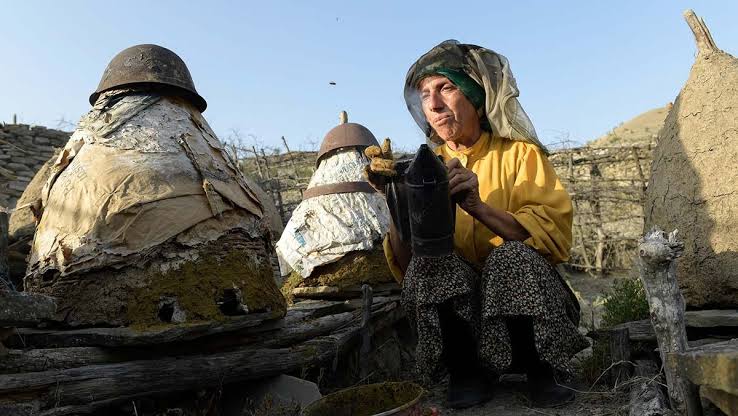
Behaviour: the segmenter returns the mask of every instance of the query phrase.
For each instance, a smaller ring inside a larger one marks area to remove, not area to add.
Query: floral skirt
[[[534,344],[538,357],[560,372],[571,374],[569,359],[590,344],[578,331],[580,305],[571,290],[553,266],[532,248],[521,242],[510,241],[493,250],[486,260],[481,273],[456,254],[440,257],[413,257],[403,280],[402,304],[417,329],[418,343],[416,350],[416,361],[420,374],[430,378],[441,371],[444,346],[440,310],[450,310],[456,319],[467,323],[475,340],[478,361],[488,370],[501,374],[511,371],[513,348],[508,323],[513,319],[529,319],[532,324]]]

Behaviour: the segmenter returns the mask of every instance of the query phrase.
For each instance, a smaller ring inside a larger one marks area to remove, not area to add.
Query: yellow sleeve
[[[562,185],[552,165],[544,154],[535,146],[527,146],[527,150],[519,163],[518,171],[514,183],[509,207],[509,211],[521,225],[529,232],[530,237],[524,242],[533,247],[550,261],[555,264],[568,260],[572,241],[573,208],[569,194]]]
[[[387,263],[391,273],[398,283],[402,283],[404,275],[400,267],[395,258],[394,253],[392,249],[390,241],[389,234],[387,234],[384,239],[383,244],[383,248]]]

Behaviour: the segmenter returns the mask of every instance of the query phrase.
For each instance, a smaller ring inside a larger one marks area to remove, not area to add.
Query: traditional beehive
[[[375,191],[364,178],[364,170],[369,161],[363,153],[365,147],[378,143],[372,133],[362,125],[348,122],[346,116],[342,112],[342,122],[326,135],[318,155],[317,168],[310,181],[303,200],[293,213],[277,245],[283,275],[290,275],[282,291],[288,295],[293,288],[309,286],[331,286],[341,288],[366,283],[378,283],[394,281],[382,253],[381,242],[389,227],[389,212],[383,196]]]
[[[677,229],[685,243],[684,256],[678,260],[678,278],[687,304],[692,307],[738,307],[738,195],[735,191],[738,186],[738,60],[717,48],[705,23],[690,11],[686,11],[685,17],[696,38],[698,53],[688,79],[669,112],[655,148],[645,207],[645,231],[654,226],[667,230]]]
[[[206,104],[199,95],[193,100],[194,86],[182,94],[183,89],[129,83],[94,93],[92,109],[83,119],[54,164],[41,195],[42,215],[33,240],[25,283],[26,290],[57,297],[57,318],[69,325],[141,326],[220,320],[232,315],[268,311],[280,317],[287,306],[275,283],[269,259],[273,249],[259,200],[226,154],[215,134],[200,113]],[[124,70],[140,63],[146,71],[178,69],[181,77],[186,67],[174,53],[154,45],[141,45],[122,52],[108,66],[101,87],[117,58],[124,54]]]

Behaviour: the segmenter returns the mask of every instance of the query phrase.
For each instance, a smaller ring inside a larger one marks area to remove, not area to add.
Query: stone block
[[[19,135],[21,136],[16,136],[14,143],[16,145],[25,147],[26,146],[32,146],[33,144],[33,136],[29,135]]]
[[[19,195],[24,191],[27,186],[27,182],[16,181],[12,181],[8,183],[8,189],[18,191],[17,193],[15,192],[11,193],[14,195],[17,194],[17,196],[21,196]]]
[[[272,400],[273,405],[289,406],[290,404],[297,403],[303,408],[314,402],[322,397],[317,385],[312,382],[295,377],[286,375],[281,375],[270,379],[261,381],[247,389],[247,394],[258,409],[264,400]]]
[[[46,145],[37,145],[36,144],[35,149],[40,152],[44,152],[48,154],[49,156],[54,153],[55,149],[54,147]]]
[[[40,145],[48,145],[50,144],[50,140],[48,138],[40,136],[37,136],[33,138],[33,143]]]
[[[25,164],[17,162],[10,162],[5,165],[6,169],[17,170],[28,170],[27,166]]]

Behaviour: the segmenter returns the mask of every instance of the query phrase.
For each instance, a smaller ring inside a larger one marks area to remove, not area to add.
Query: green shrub
[[[606,297],[604,303],[603,308],[602,327],[611,327],[626,322],[645,319],[649,319],[649,308],[644,288],[642,282],[637,279],[620,279],[616,280],[611,290]]]

